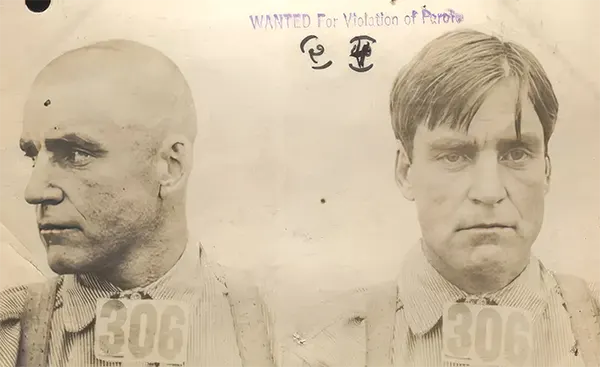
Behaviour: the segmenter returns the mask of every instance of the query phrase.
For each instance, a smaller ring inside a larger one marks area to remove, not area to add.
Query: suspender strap
[[[16,366],[39,367],[46,367],[48,364],[49,344],[52,314],[54,309],[57,287],[59,278],[55,277],[44,283],[34,284],[29,287],[24,309],[21,318],[21,331],[20,348]]]
[[[600,366],[600,319],[599,310],[593,304],[588,285],[583,279],[567,274],[555,274],[555,278],[559,286],[568,312],[570,316],[571,325],[578,347],[586,366]]]
[[[244,367],[275,367],[272,352],[272,348],[269,333],[268,317],[265,310],[265,306],[262,300],[257,286],[251,283],[240,274],[227,274],[226,282],[228,291],[228,295],[235,327],[238,347],[239,348],[242,361]]]
[[[389,367],[393,366],[393,341],[396,311],[398,306],[397,301],[397,286],[395,282],[390,282],[377,287],[372,288],[372,293],[367,306],[366,329],[366,342],[367,346],[366,365],[369,367]]]
[[[595,367],[600,366],[600,311],[594,304],[587,284],[583,279],[567,274],[554,274],[562,293],[565,304],[570,316],[572,330],[577,341],[579,350],[586,366]],[[381,367],[393,365],[393,338],[396,310],[402,306],[397,304],[397,291],[394,283],[393,288],[389,285],[375,289],[367,309],[366,329],[367,337],[367,366]]]

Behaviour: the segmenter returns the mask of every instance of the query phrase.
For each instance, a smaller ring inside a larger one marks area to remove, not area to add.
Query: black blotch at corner
[[[44,106],[46,106],[46,107],[50,105],[51,104],[51,100],[49,99],[48,99],[44,102]]]
[[[51,0],[25,0],[25,4],[28,9],[32,12],[37,13],[41,13],[45,11],[49,8],[51,4]]]

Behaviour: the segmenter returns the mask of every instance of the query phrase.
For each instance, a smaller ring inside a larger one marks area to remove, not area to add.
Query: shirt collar
[[[73,274],[64,276],[57,300],[57,307],[62,306],[64,314],[69,316],[64,318],[65,329],[69,332],[77,332],[81,331],[91,324],[95,317],[96,303],[99,298],[109,298],[123,292],[120,288],[92,274]],[[202,252],[201,246],[193,243],[187,245],[182,255],[174,266],[158,280],[146,286],[133,289],[127,292],[144,292],[154,299],[161,299],[165,300],[174,299],[186,302],[190,302],[202,292],[196,291],[201,284],[200,279],[201,275],[199,270],[204,260],[204,256],[200,256]]]
[[[404,308],[407,321],[413,333],[423,335],[436,325],[442,316],[444,305],[449,302],[455,302],[461,298],[465,298],[469,295],[445,279],[431,265],[426,258],[422,250],[422,241],[407,254],[398,282],[399,296]],[[548,292],[545,292],[541,262],[531,255],[530,262],[523,272],[511,283],[499,291],[485,295],[499,305],[523,309],[532,313],[534,320],[539,316],[547,304]]]

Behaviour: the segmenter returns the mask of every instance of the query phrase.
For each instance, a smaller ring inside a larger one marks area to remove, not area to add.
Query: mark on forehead
[[[51,104],[51,100],[49,99],[48,99],[44,102],[44,106],[46,106],[46,107],[50,105]]]

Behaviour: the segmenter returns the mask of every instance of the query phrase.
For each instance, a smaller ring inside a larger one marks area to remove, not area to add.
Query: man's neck
[[[169,271],[177,262],[181,257],[184,252],[188,242],[187,228],[183,228],[166,232],[159,236],[138,246],[132,246],[130,251],[122,255],[115,267],[109,267],[104,271],[97,274],[114,285],[124,290],[139,287],[143,287],[156,281]]]
[[[528,260],[508,266],[505,264],[491,265],[484,267],[476,267],[468,269],[456,269],[451,267],[436,254],[423,244],[422,248],[426,258],[430,264],[441,276],[454,285],[465,292],[472,295],[479,295],[492,293],[501,290],[509,284],[523,272],[529,262]]]

